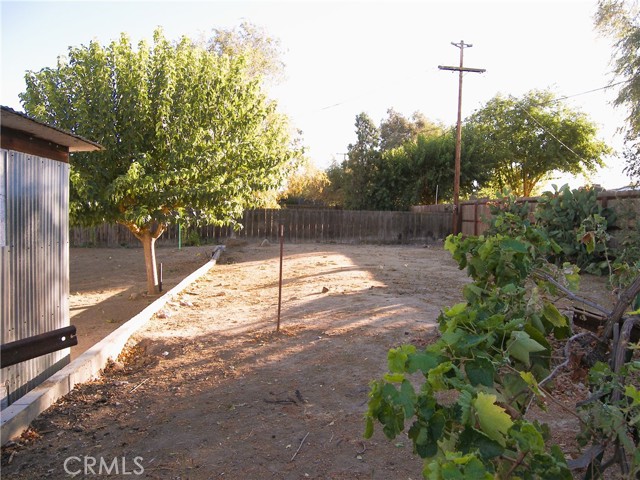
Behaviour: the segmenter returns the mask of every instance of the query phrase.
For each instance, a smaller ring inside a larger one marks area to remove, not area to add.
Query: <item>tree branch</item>
[[[595,309],[608,316],[613,313],[596,303],[586,299],[570,291],[569,289],[562,285],[549,275],[541,271],[538,270],[533,272],[534,277],[546,281],[550,283],[563,292],[567,297],[576,302],[581,303]]]
[[[152,238],[156,239],[159,238],[166,229],[166,225],[165,224],[161,222],[157,222],[155,226],[156,226],[155,230],[152,233]]]
[[[142,230],[135,223],[122,220],[117,220],[116,223],[117,223],[124,226],[131,231],[131,232],[138,240],[142,241]]]
[[[514,462],[509,470],[506,475],[505,478],[511,478],[511,475],[519,465],[521,465],[525,458],[528,453],[529,452],[521,451],[518,457]]]
[[[627,309],[638,295],[640,295],[640,275],[638,275],[633,282],[620,296],[618,301],[614,307],[613,311],[609,315],[601,337],[603,341],[607,341],[611,335],[613,330],[613,326],[619,322]]]
[[[570,361],[570,346],[572,342],[584,336],[591,336],[596,340],[599,338],[591,332],[585,332],[574,335],[568,339],[565,345],[564,349],[565,361],[555,367],[553,371],[546,377],[537,384],[541,386],[553,379],[558,373],[561,369],[569,365]]]

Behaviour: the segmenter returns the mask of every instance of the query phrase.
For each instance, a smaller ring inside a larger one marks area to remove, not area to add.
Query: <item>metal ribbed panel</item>
[[[69,325],[68,232],[69,165],[61,162],[13,151],[2,150],[6,187],[6,246],[0,248],[0,258],[2,265],[0,279],[2,343],[18,340]],[[69,351],[66,349],[2,369],[0,378],[5,391],[2,400],[2,407],[14,401],[69,361]]]

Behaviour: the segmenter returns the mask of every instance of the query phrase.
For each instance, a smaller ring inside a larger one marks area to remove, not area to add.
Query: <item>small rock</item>
[[[165,310],[161,310],[157,312],[156,316],[159,318],[163,319],[168,318],[171,316],[171,312]]]
[[[326,287],[323,287],[322,289],[322,293],[326,293],[330,290]]]
[[[125,368],[124,364],[122,362],[116,361],[111,366],[112,370],[115,372],[123,371]]]

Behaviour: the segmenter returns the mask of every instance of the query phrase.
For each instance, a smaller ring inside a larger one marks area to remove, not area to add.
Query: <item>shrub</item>
[[[607,271],[611,253],[608,249],[606,241],[596,241],[591,232],[599,232],[605,234],[610,226],[615,223],[616,215],[612,209],[602,207],[598,202],[597,197],[599,190],[595,188],[582,188],[571,190],[566,184],[559,189],[554,185],[554,192],[545,191],[540,198],[534,213],[536,225],[546,231],[549,238],[554,241],[561,247],[561,251],[551,255],[549,260],[560,266],[563,262],[571,262],[583,270],[595,274],[602,274]]]

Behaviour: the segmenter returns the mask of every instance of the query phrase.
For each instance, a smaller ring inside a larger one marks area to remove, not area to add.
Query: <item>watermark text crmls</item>
[[[88,476],[92,475],[96,476],[109,475],[133,475],[138,476],[144,474],[143,457],[137,456],[132,459],[124,456],[111,458],[100,456],[70,456],[65,459],[63,465],[64,471],[69,475],[74,476],[81,475]]]

